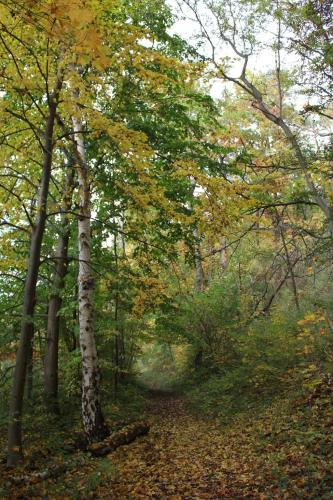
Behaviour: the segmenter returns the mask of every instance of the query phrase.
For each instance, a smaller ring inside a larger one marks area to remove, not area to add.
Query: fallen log
[[[120,446],[131,443],[138,437],[146,435],[150,429],[148,424],[144,422],[135,422],[130,424],[118,431],[114,432],[104,440],[101,442],[91,444],[86,450],[96,457],[103,457],[110,453]],[[31,473],[32,474],[17,476],[8,475],[8,479],[10,483],[17,485],[24,483],[35,483],[50,479],[54,479],[79,465],[86,465],[88,462],[80,456],[66,463],[57,464],[53,464],[45,470]]]
[[[67,463],[57,464],[53,464],[48,468],[42,471],[34,472],[28,475],[14,476],[9,475],[8,478],[9,482],[16,485],[19,485],[23,483],[32,483],[34,484],[46,480],[50,479],[54,479],[66,472],[78,466],[82,466],[87,464],[87,461],[81,457],[80,457]]]
[[[131,443],[138,437],[146,435],[149,431],[149,425],[144,422],[137,422],[127,426],[120,430],[111,434],[111,435],[101,442],[91,444],[88,448],[92,455],[97,457],[101,457],[105,456],[113,451],[120,446]]]
[[[9,477],[9,481],[14,484],[17,485],[24,483],[35,483],[60,476],[62,474],[67,470],[65,465],[57,465],[55,466],[51,466],[50,468],[40,472],[34,472],[29,475],[15,476]]]

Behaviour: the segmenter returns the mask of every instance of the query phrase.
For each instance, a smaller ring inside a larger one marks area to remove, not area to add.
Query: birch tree
[[[82,414],[84,430],[88,442],[104,438],[107,433],[107,430],[102,413],[100,400],[99,387],[100,376],[99,372],[96,349],[93,307],[93,297],[94,279],[91,267],[91,199],[89,169],[83,137],[83,124],[77,116],[72,116],[74,135],[74,145],[79,187],[78,239],[78,254],[79,262],[78,285],[79,318],[80,340],[80,346],[82,358]]]

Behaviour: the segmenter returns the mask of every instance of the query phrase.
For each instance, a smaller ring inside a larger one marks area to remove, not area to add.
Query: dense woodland
[[[0,498],[199,498],[333,498],[333,140],[333,10],[330,0],[15,0],[0,0],[0,394]]]

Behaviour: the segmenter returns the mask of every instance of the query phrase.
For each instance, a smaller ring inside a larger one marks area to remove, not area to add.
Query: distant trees
[[[304,89],[309,101],[303,109],[307,112],[316,112],[329,119],[333,119],[332,112],[332,103],[333,95],[332,91],[333,71],[333,56],[332,52],[333,38],[332,6],[329,0],[320,1],[318,0],[301,0],[294,2],[283,2],[281,9],[283,20],[291,31],[289,38],[290,49],[297,53],[301,59],[303,69],[298,76],[300,86]]]
[[[330,40],[331,26],[327,5],[314,2],[300,2],[293,6],[287,2],[233,2],[182,0],[181,4],[197,23],[201,38],[204,42],[205,51],[202,56],[211,63],[214,76],[237,86],[249,99],[251,106],[262,113],[264,117],[280,129],[286,138],[298,163],[313,201],[318,205],[326,218],[329,234],[333,234],[333,211],[325,182],[318,183],[312,176],[312,159],[306,146],[306,138],[295,112],[290,113],[290,81],[293,86],[298,82],[293,75],[284,68],[282,58],[289,50],[296,50],[304,59],[306,52],[308,59],[307,64],[308,74],[303,81],[308,86],[309,81],[315,82],[310,75],[314,73],[316,81],[321,81],[323,88],[318,84],[316,93],[319,99],[323,92],[326,96],[326,105],[331,106],[330,87],[331,75],[331,44]],[[254,76],[250,68],[251,58],[257,56],[264,45],[260,39],[260,32],[267,23],[276,24],[272,40],[268,46],[275,61],[272,77],[274,82],[268,80],[268,75]],[[223,47],[232,52],[232,61],[238,64],[231,64],[228,59],[223,57]],[[285,47],[284,40],[291,36],[290,45]],[[284,6],[291,15],[283,18]],[[296,38],[289,32],[296,29]],[[316,109],[308,106],[307,110]],[[316,59],[315,51],[319,52]],[[301,28],[301,19],[304,23]]]

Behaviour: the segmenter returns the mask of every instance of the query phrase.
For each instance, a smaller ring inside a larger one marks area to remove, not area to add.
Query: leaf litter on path
[[[207,419],[195,417],[187,412],[181,399],[171,395],[158,396],[154,398],[150,414],[150,420],[151,430],[148,436],[138,440],[130,445],[120,448],[110,455],[109,458],[116,471],[116,478],[109,483],[110,498],[123,499],[171,498],[175,499],[236,498],[235,494],[239,495],[244,481],[251,479],[251,471],[242,470],[241,464],[231,463],[233,458],[228,456],[228,451],[225,446],[223,434],[217,423],[207,423]],[[259,498],[258,492],[247,492],[247,498]],[[106,494],[101,487],[99,491],[100,495]]]

